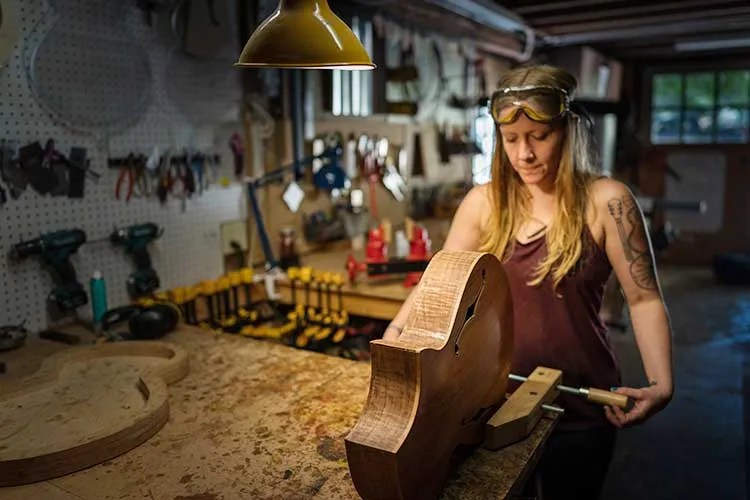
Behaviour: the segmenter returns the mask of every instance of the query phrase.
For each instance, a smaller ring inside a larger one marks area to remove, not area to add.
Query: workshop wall
[[[405,217],[413,216],[411,206],[411,189],[472,181],[472,157],[468,155],[452,155],[447,163],[441,161],[439,150],[439,135],[470,129],[477,114],[475,106],[465,109],[451,106],[451,102],[463,99],[473,103],[482,95],[490,95],[502,75],[511,65],[509,61],[482,54],[472,48],[470,41],[462,43],[431,33],[413,32],[387,20],[377,19],[378,36],[384,37],[386,62],[373,71],[383,72],[402,63],[401,44],[412,45],[419,79],[411,85],[407,96],[397,84],[389,83],[386,97],[395,100],[418,98],[418,113],[414,116],[402,116],[391,114],[377,114],[369,116],[334,116],[323,109],[324,93],[328,91],[320,74],[306,88],[315,96],[312,135],[336,133],[345,138],[366,134],[371,137],[386,137],[394,148],[406,150],[407,164],[407,188],[405,201],[399,201],[379,182],[375,191],[379,216],[389,220],[394,230],[403,226]],[[317,211],[329,211],[331,207],[330,195],[303,184],[307,196],[296,213],[289,211],[280,199],[286,184],[268,186],[259,194],[264,211],[265,225],[274,251],[278,253],[279,233],[282,228],[290,227],[296,231],[298,250],[305,252],[311,246],[303,239],[304,216]],[[284,120],[275,122],[273,140],[282,142],[269,148],[282,154],[273,161],[262,160],[266,169],[291,162],[291,125]],[[422,225],[435,228],[435,234],[430,233],[435,250],[442,245],[446,225],[444,220],[432,221],[417,217]],[[363,190],[366,208],[370,206],[370,192],[367,183],[360,179],[352,185]],[[471,64],[465,76],[465,61],[475,61],[481,58],[484,75],[484,89],[475,64]],[[421,172],[414,172],[415,146],[418,134],[422,167]],[[259,262],[263,257],[258,244],[251,244],[252,262]],[[256,230],[251,227],[251,238],[256,239]],[[370,219],[368,225],[373,226],[377,221]],[[436,47],[440,56],[435,56]]]
[[[386,68],[395,68],[410,61],[404,59],[405,46],[413,52],[412,61],[418,72],[418,80],[406,85],[387,83],[386,96],[388,100],[417,100],[418,110],[416,116],[387,115],[384,120],[393,125],[403,125],[407,127],[408,170],[412,172],[414,134],[420,134],[421,151],[424,167],[423,173],[412,177],[412,186],[431,185],[466,181],[472,182],[472,154],[452,154],[447,162],[441,161],[440,138],[469,141],[478,110],[475,105],[479,98],[491,95],[503,73],[511,67],[510,61],[481,52],[474,47],[472,41],[447,38],[436,33],[416,32],[395,22],[380,19],[377,25],[380,35],[386,39],[385,62]],[[460,103],[468,103],[468,107],[462,107]],[[375,71],[385,71],[384,67]]]
[[[245,217],[245,201],[241,187],[231,181],[234,161],[228,145],[230,135],[242,131],[236,117],[241,90],[234,68],[223,58],[204,60],[186,57],[168,27],[169,15],[154,15],[153,26],[147,26],[143,12],[134,7],[136,2],[71,0],[11,2],[21,35],[7,67],[0,69],[0,141],[15,141],[21,146],[53,138],[57,149],[67,156],[72,146],[87,148],[91,169],[102,174],[97,183],[86,180],[84,199],[42,196],[30,187],[0,208],[0,325],[25,321],[28,328],[40,328],[49,323],[44,302],[54,283],[35,257],[14,264],[7,257],[12,245],[53,230],[81,228],[90,240],[107,238],[115,227],[154,221],[165,233],[148,248],[164,289],[189,284],[221,274],[223,269],[219,230],[221,222]],[[182,202],[171,195],[163,207],[155,197],[133,199],[128,203],[113,198],[119,170],[107,168],[107,159],[134,153],[150,154],[156,145],[163,154],[168,150],[181,154],[187,148],[222,156],[213,182],[203,194]],[[84,287],[94,270],[101,270],[106,280],[110,307],[127,304],[126,279],[135,267],[122,249],[104,241],[84,245],[71,260]],[[30,67],[35,57],[46,56],[43,67]],[[90,305],[78,309],[80,316],[90,316]],[[89,77],[89,85],[74,85]],[[130,71],[129,78],[121,79],[122,71]]]
[[[670,264],[709,265],[717,254],[747,251],[750,245],[750,200],[747,193],[750,182],[750,148],[746,145],[703,145],[651,147],[639,165],[639,174],[644,191],[653,196],[681,200],[702,200],[706,205],[706,213],[692,213],[668,212],[665,217],[678,232],[678,239],[659,256],[662,261]],[[679,181],[665,174],[667,164],[681,177]]]

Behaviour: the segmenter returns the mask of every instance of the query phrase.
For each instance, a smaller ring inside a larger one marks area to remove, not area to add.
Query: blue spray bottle
[[[107,303],[107,297],[106,284],[101,272],[97,270],[94,272],[90,282],[90,289],[94,328],[97,333],[101,332],[101,321],[108,308]]]

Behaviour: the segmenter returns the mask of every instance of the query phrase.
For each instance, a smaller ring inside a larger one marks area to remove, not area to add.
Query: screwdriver
[[[578,388],[566,386],[561,384],[556,386],[559,391],[579,396],[583,396],[589,401],[605,405],[617,406],[623,409],[627,408],[629,404],[629,398],[624,395],[612,392],[594,388]],[[527,377],[519,376],[511,373],[508,378],[515,381],[523,382],[528,381]]]

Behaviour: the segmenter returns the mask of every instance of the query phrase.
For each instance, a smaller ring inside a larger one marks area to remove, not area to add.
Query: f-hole
[[[479,297],[482,295],[485,285],[486,270],[482,269],[481,273],[482,279],[482,283],[479,291],[473,301],[468,307],[465,316],[459,335],[454,345],[455,355],[459,355],[461,338],[464,329],[469,321],[474,315]]]

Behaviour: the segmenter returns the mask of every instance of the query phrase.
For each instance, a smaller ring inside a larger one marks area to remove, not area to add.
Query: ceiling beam
[[[481,45],[485,51],[503,57],[514,59],[516,54],[521,54],[524,47],[523,42],[510,33],[494,30],[463,17],[454,15],[450,16],[440,9],[421,3],[411,2],[386,4],[381,11],[385,17],[412,29],[429,33],[437,33],[448,38],[466,39]]]
[[[530,14],[543,13],[554,11],[559,11],[573,8],[584,7],[589,7],[613,3],[623,3],[623,0],[565,0],[567,1],[552,2],[529,5],[523,5],[516,7],[509,7],[520,15],[525,16]]]
[[[666,35],[693,35],[703,33],[746,29],[750,28],[750,16],[739,16],[728,19],[724,18],[650,25],[616,29],[607,29],[595,31],[548,36],[543,37],[544,43],[560,46],[601,43],[643,37],[650,37]]]
[[[599,43],[597,47],[605,48],[609,50],[626,50],[631,49],[635,50],[661,46],[668,46],[672,47],[676,41],[694,40],[697,39],[708,40],[732,38],[748,38],[748,30],[727,29],[726,31],[719,31],[715,30],[711,32],[698,33],[694,32],[684,36],[666,34],[668,35],[630,38]],[[747,26],[750,26],[749,20]]]
[[[525,32],[531,29],[520,16],[515,12],[503,7],[497,3],[489,0],[422,0],[422,3],[431,4],[454,14],[484,25],[497,30],[511,32],[520,31]]]
[[[601,52],[617,59],[636,59],[640,60],[651,59],[667,59],[671,61],[675,61],[679,59],[695,59],[700,57],[706,58],[707,54],[703,52],[676,52],[673,45],[660,45],[651,48],[631,49],[621,49],[609,50],[603,47]],[[750,55],[750,50],[746,49],[729,49],[718,52],[714,52],[710,54],[711,60],[715,60],[720,57],[725,58],[730,58],[735,62]],[[701,69],[696,67],[695,69]]]
[[[707,16],[706,12],[700,11],[679,13],[666,15],[648,17],[638,20],[643,25],[650,25],[658,27],[660,25],[695,20],[704,20],[709,16],[715,19],[720,19],[725,22],[734,19],[739,16],[743,16],[750,15],[750,6],[730,8],[722,10],[720,15]],[[544,31],[550,35],[568,35],[576,33],[586,34],[586,33],[612,30],[616,31],[633,22],[627,19],[616,19],[596,22],[569,24],[551,26]]]
[[[690,9],[700,9],[704,16],[721,13],[720,9],[725,7],[747,5],[745,0],[715,1],[708,6],[706,0],[683,0],[663,3],[659,2],[648,5],[634,6],[619,8],[609,8],[596,11],[586,11],[570,14],[542,17],[528,17],[529,22],[536,27],[555,25],[568,24],[585,21],[591,21],[603,19],[627,17],[638,23],[640,19],[656,13],[674,10],[683,12]]]

